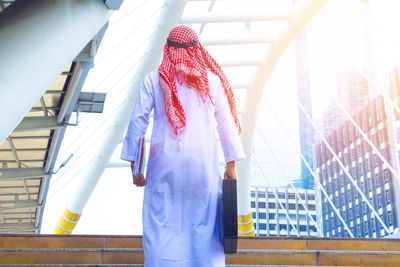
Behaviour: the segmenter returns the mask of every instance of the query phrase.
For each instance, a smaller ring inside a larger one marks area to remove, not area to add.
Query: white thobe
[[[143,205],[143,242],[145,258],[145,266],[180,267],[192,266],[196,267],[225,266],[225,258],[222,240],[223,231],[222,218],[222,179],[219,166],[216,130],[219,134],[226,162],[239,160],[245,157],[235,124],[232,117],[224,90],[218,77],[212,73],[208,74],[211,94],[214,100],[214,105],[209,99],[203,100],[197,91],[189,87],[184,83],[180,85],[176,79],[178,95],[186,115],[186,126],[175,136],[164,111],[164,97],[162,89],[159,83],[159,75],[157,69],[147,75],[141,85],[123,145],[121,160],[134,161],[138,150],[137,146],[139,138],[144,136],[149,122],[149,114],[154,108],[154,117],[146,176]]]

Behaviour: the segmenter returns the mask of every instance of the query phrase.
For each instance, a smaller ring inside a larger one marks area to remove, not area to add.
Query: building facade
[[[297,94],[298,100],[304,108],[309,116],[312,117],[312,104],[311,99],[310,76],[308,67],[297,54],[296,59]],[[314,141],[314,131],[312,125],[299,106],[298,110],[299,130],[299,135],[300,149],[302,154],[310,167],[313,168],[313,151],[312,149]],[[306,189],[314,189],[314,179],[312,175],[304,162],[301,159],[301,179],[293,181],[296,187]],[[307,28],[304,28],[297,36],[294,42],[297,50],[301,53],[304,58],[308,59],[308,51]],[[295,4],[297,0],[292,0]]]
[[[251,190],[251,208],[256,236],[302,236],[306,237],[319,236],[317,224],[316,206],[315,190],[298,189],[294,190],[290,188],[278,187],[253,187]],[[299,196],[303,201],[304,206],[299,199]]]
[[[319,180],[337,209],[355,237],[382,237],[388,235],[372,211],[363,200],[361,195],[338,163],[340,161],[357,184],[360,189],[369,201],[391,232],[397,227],[396,212],[394,202],[394,187],[392,174],[385,163],[372,148],[357,130],[350,120],[346,120],[324,137],[339,159],[338,161],[329,150],[327,145],[322,141],[314,145],[314,166]],[[389,137],[394,121],[388,118],[385,109],[385,103],[383,97],[379,96],[353,114],[352,118],[372,142],[389,164],[393,166],[393,160],[399,160],[391,157],[390,147],[395,148],[396,144]],[[321,193],[322,226],[325,237],[349,237],[333,208],[325,196]]]

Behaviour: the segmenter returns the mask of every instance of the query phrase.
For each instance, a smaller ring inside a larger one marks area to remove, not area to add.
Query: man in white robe
[[[217,132],[220,138],[227,166],[224,176],[236,179],[235,162],[245,157],[239,137],[240,128],[232,90],[222,70],[198,41],[196,33],[190,28],[185,26],[177,26],[170,33],[164,48],[164,56],[160,67],[146,76],[141,85],[123,145],[121,159],[130,161],[133,170],[138,147],[139,139],[144,136],[149,122],[149,115],[154,110],[153,125],[146,176],[133,174],[133,182],[138,186],[145,186],[143,205],[143,242],[145,258],[145,266],[176,267],[196,267],[225,266],[225,258],[222,240],[222,179],[219,167],[217,140]]]

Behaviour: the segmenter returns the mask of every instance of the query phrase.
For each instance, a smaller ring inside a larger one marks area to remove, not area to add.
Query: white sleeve
[[[131,117],[124,141],[122,150],[120,158],[127,161],[135,161],[139,148],[139,142],[140,138],[144,136],[146,132],[149,122],[149,116],[154,106],[154,100],[153,87],[152,82],[148,74],[143,81],[140,87],[133,111]]]
[[[239,137],[238,129],[235,124],[229,107],[228,100],[223,87],[218,77],[216,80],[210,81],[210,85],[215,87],[215,109],[214,114],[217,124],[217,130],[220,138],[223,151],[226,162],[237,161],[245,158],[245,155],[242,144]]]

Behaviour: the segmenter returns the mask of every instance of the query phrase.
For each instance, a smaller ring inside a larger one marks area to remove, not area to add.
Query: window
[[[255,208],[255,202],[253,200],[251,203],[251,208]]]
[[[371,221],[372,227],[372,231],[375,232],[376,232],[376,229],[375,218],[372,218]]]
[[[384,172],[384,179],[385,183],[388,183],[389,181],[389,173],[388,169],[385,169]]]
[[[392,217],[392,213],[393,212],[389,211],[387,213],[388,218],[388,222],[390,226],[392,225],[393,221]]]
[[[259,198],[265,198],[265,192],[259,192],[258,195]]]
[[[380,181],[379,176],[379,175],[378,173],[375,177],[375,185],[378,186],[380,185],[379,179]]]
[[[383,207],[382,206],[381,194],[378,194],[377,197],[377,203],[379,208]]]
[[[300,231],[304,232],[305,231],[307,230],[306,225],[300,225]]]
[[[378,163],[379,163],[377,154],[375,154],[373,158],[374,158],[374,166],[377,167],[378,167]]]
[[[259,202],[258,205],[259,208],[266,208],[266,203],[264,202]]]
[[[259,219],[266,219],[266,213],[262,212],[260,213],[259,214]]]
[[[269,219],[275,219],[275,214],[273,213],[269,213],[269,217],[268,215]]]
[[[256,212],[253,212],[252,215],[253,218],[256,218]]]
[[[389,190],[385,191],[385,192],[387,204],[389,204],[391,201],[391,195]]]
[[[268,203],[268,208],[273,209],[277,208],[276,207],[276,203]]]
[[[384,134],[383,129],[380,129],[379,132],[379,136],[380,142],[384,142],[385,138],[384,140]]]
[[[259,230],[266,230],[266,224],[264,223],[260,223],[259,226]]]
[[[253,191],[251,191],[251,197],[255,197],[255,192]]]

